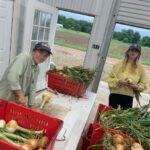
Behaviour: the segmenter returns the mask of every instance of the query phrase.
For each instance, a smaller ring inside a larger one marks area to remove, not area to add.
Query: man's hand
[[[17,103],[23,105],[24,106],[28,106],[28,98],[26,97],[18,97],[20,98],[16,99]]]
[[[14,91],[15,97],[16,102],[19,104],[20,104],[24,106],[28,106],[28,98],[26,97],[25,96],[23,91],[21,90],[16,90],[18,91]]]

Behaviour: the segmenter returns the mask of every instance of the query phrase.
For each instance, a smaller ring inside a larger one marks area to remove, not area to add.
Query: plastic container
[[[64,77],[54,72],[50,71],[46,74],[48,74],[48,87],[49,87],[61,93],[70,95],[74,96],[79,97],[85,92],[86,87],[84,83],[80,82],[77,81],[66,77]]]
[[[95,123],[98,122],[99,118],[99,114],[103,111],[107,111],[112,109],[112,107],[102,104],[99,104],[95,117],[94,121]]]
[[[97,127],[99,127],[98,121],[99,119],[99,114],[103,111],[111,110],[113,108],[111,107],[103,104],[99,104],[97,111],[95,116],[94,123],[89,125],[89,126],[85,132],[82,137],[82,143],[81,150],[87,150],[90,145],[91,140],[93,132],[93,130]]]
[[[94,150],[94,148],[92,146],[95,144],[99,144],[99,139],[100,139],[102,138],[104,133],[102,132],[104,131],[100,130],[100,125],[97,123],[93,123],[92,125],[91,123],[82,137],[82,143],[81,150]],[[98,133],[97,131],[98,129]]]
[[[40,130],[44,129],[44,135],[46,135],[49,139],[49,143],[45,150],[52,150],[57,136],[59,132],[62,127],[63,123],[62,121],[58,119],[42,113],[20,105],[7,101],[0,99],[0,119],[4,119],[7,122],[12,119],[16,120],[19,125],[25,128],[33,129],[36,130]],[[0,150],[21,150],[21,148],[20,148],[2,140],[0,140]]]
[[[93,125],[93,130],[89,145],[91,147],[90,150],[93,150],[92,146],[96,144],[100,144],[105,132],[103,127],[99,124],[95,123],[93,123],[92,127]],[[128,136],[116,130],[109,128],[108,131],[110,133],[113,135],[115,134],[119,134],[123,136],[125,138],[130,138]],[[105,150],[103,147],[102,150]]]
[[[94,124],[90,124],[84,135],[82,137],[82,143],[81,150],[94,150],[94,148],[92,146],[96,144],[100,144],[101,142],[102,137],[103,139],[104,133],[105,132],[103,127],[100,124],[96,123],[92,123]],[[115,130],[109,128],[108,130],[112,135],[116,134],[116,133],[121,135],[125,138],[128,138],[128,136]],[[104,148],[100,149],[98,150],[104,150]]]
[[[82,141],[81,150],[87,150],[90,144],[91,137],[93,132],[93,124],[90,124],[86,131],[85,132],[82,137]]]

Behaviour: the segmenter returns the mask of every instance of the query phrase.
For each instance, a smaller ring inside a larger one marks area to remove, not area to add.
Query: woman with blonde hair
[[[141,48],[140,46],[136,44],[132,44],[126,52],[125,54],[125,58],[120,62],[114,65],[108,77],[108,80],[107,80],[110,91],[109,100],[109,106],[110,106],[114,108],[118,108],[119,105],[122,109],[124,109],[131,108],[133,104],[133,98],[135,95],[135,91],[140,92],[146,89],[147,87],[147,79],[145,71],[141,64],[139,63],[139,59],[141,55]]]

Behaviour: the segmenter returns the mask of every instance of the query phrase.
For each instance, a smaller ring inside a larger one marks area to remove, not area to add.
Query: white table
[[[90,98],[86,99],[80,98],[76,98],[69,96],[57,96],[57,98],[53,98],[53,103],[60,104],[71,109],[68,113],[63,120],[64,122],[63,127],[56,138],[59,140],[63,139],[63,135],[65,135],[65,139],[64,141],[57,141],[57,139],[54,146],[54,150],[76,150],[84,129],[89,116],[93,106],[96,98],[96,94],[91,92],[86,92],[86,95]]]

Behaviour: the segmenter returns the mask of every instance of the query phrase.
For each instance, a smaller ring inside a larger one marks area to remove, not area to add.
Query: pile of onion
[[[39,139],[37,144],[38,148],[43,148],[48,144],[49,140],[47,136],[44,136],[40,139]]]
[[[30,139],[26,141],[26,142],[21,145],[21,147],[25,150],[34,150],[38,148],[38,150],[43,150],[43,148],[45,148],[49,141],[48,137],[46,136],[44,136],[40,139]]]
[[[124,140],[123,136],[122,136],[118,134],[114,134],[112,137],[112,141],[114,146],[115,146],[116,150],[124,150],[125,149],[124,146]]]
[[[131,150],[143,150],[145,149],[141,146],[142,145],[136,142],[134,142],[131,147]]]

